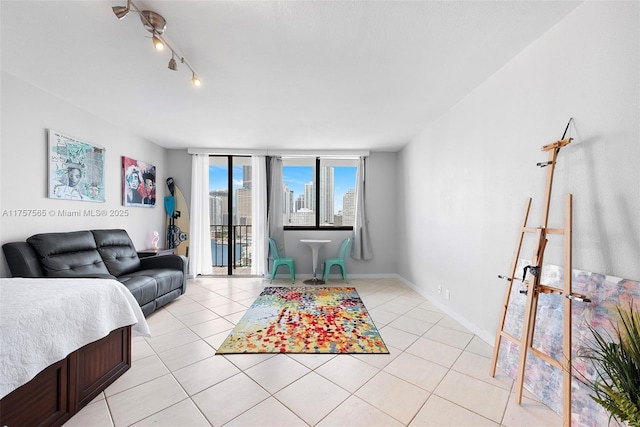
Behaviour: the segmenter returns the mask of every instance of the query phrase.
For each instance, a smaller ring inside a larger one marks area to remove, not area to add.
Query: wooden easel
[[[516,401],[521,404],[527,355],[530,352],[551,365],[563,371],[563,425],[568,427],[571,423],[571,307],[572,301],[589,301],[586,296],[572,293],[572,194],[566,194],[564,201],[564,228],[548,228],[549,210],[553,178],[557,156],[561,148],[569,144],[573,138],[566,138],[541,147],[550,154],[547,163],[538,163],[537,166],[547,167],[546,187],[542,214],[542,225],[536,228],[526,226],[531,205],[531,197],[527,202],[509,277],[499,276],[509,282],[505,295],[501,319],[496,336],[490,375],[495,375],[502,337],[519,346],[519,361],[516,382]],[[553,293],[565,296],[563,303],[563,354],[562,361],[558,361],[550,356],[532,347],[539,293]],[[548,235],[562,235],[564,239],[564,281],[562,289],[545,285],[540,283],[544,254]],[[523,320],[522,334],[519,340],[504,330],[506,316],[513,283],[515,281],[523,282],[528,288],[524,292],[527,298]],[[535,241],[531,265],[526,267],[521,278],[515,276],[524,237],[526,233],[535,233]],[[528,270],[530,274],[528,279],[526,276]]]

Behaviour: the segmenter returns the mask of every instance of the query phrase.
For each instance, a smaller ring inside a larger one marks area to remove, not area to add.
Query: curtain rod
[[[351,157],[370,156],[370,150],[261,150],[239,149],[217,148],[188,148],[188,154],[230,155],[259,155],[272,156],[295,157]]]

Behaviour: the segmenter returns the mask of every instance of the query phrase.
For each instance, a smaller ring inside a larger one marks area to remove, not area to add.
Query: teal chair
[[[271,255],[273,259],[273,264],[271,278],[270,283],[272,283],[275,277],[278,267],[284,265],[288,266],[292,283],[295,283],[295,274],[294,263],[293,258],[287,258],[281,256],[276,243],[272,238],[269,238],[269,243]]]
[[[325,265],[323,277],[323,281],[327,281],[332,266],[336,265],[340,267],[342,276],[346,283],[348,283],[347,275],[346,271],[345,260],[351,240],[351,238],[345,238],[342,242],[338,251],[338,255],[334,258],[329,258],[325,260]]]

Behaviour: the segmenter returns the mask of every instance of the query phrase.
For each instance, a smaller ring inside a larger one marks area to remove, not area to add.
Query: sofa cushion
[[[102,257],[106,266],[111,274],[117,277],[136,271],[140,268],[140,261],[135,248],[128,234],[125,230],[115,230],[106,229],[102,230],[92,230],[99,253]]]
[[[132,273],[136,275],[147,275],[152,277],[156,280],[158,289],[157,292],[157,296],[160,296],[182,287],[183,281],[183,273],[179,270],[160,268],[144,270]]]
[[[138,303],[142,306],[155,300],[158,294],[157,292],[158,288],[156,280],[152,277],[147,275],[138,275],[134,273],[131,275],[126,275],[118,277],[118,279],[132,294]]]
[[[119,277],[118,280],[122,281],[126,285],[127,285],[126,281],[140,277],[149,277],[154,279],[156,283],[155,293],[154,297],[158,297],[176,289],[181,289],[183,282],[183,275],[182,271],[162,268],[155,268],[157,269],[139,270]]]
[[[80,231],[76,232],[54,233],[43,233],[32,236],[26,240],[32,247],[40,260],[44,274],[51,277],[83,277],[101,275],[108,275],[109,271],[97,249],[93,234],[89,231]]]

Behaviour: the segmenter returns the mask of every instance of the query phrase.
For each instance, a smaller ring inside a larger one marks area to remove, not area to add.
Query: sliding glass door
[[[251,269],[252,235],[251,231],[252,215],[252,207],[251,158],[240,156],[210,156],[209,177],[209,194],[212,262],[214,275],[250,275]]]

